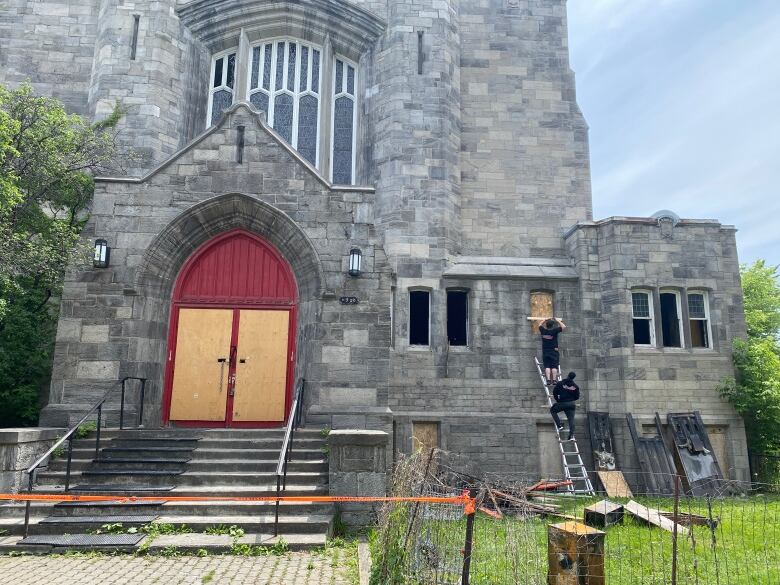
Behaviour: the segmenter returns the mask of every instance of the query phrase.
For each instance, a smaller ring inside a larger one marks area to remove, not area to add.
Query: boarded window
[[[530,305],[531,327],[533,335],[538,333],[538,328],[544,320],[554,317],[553,292],[536,291],[531,293],[530,298]]]
[[[702,292],[688,292],[689,327],[691,336],[691,345],[695,348],[706,348],[711,347],[710,342],[710,329],[708,301],[706,293]]]
[[[663,347],[681,347],[680,309],[679,308],[679,295],[675,292],[662,292],[660,296],[661,319],[662,331]]]
[[[454,346],[466,346],[468,342],[468,291],[450,290],[447,293],[447,332],[449,345]]]
[[[652,296],[649,291],[634,291],[632,295],[633,337],[634,336],[634,345],[654,345],[654,326]]]
[[[429,346],[430,320],[430,291],[410,291],[409,296],[410,309],[409,314],[409,344],[414,345]]]
[[[439,422],[413,422],[412,428],[413,446],[413,451],[435,449],[439,447]]]

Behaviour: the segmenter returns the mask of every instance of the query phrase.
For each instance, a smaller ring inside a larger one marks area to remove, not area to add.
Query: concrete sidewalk
[[[231,556],[185,557],[166,558],[162,557],[104,556],[0,556],[0,572],[2,582],[17,585],[144,585],[148,584],[175,585],[240,585],[353,585],[346,564],[346,550],[321,554],[306,552],[292,552],[279,556],[245,557]]]

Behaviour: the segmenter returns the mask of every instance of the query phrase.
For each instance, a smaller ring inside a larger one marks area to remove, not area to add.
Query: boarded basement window
[[[468,292],[460,290],[447,290],[447,327],[448,341],[450,346],[466,346],[468,342]]]
[[[542,291],[531,292],[530,299],[530,310],[532,334],[537,334],[539,327],[545,319],[554,318],[553,293]]]
[[[680,317],[679,294],[675,292],[668,291],[660,293],[661,322],[662,328],[662,338],[664,347],[681,347],[681,336]]]
[[[412,422],[413,447],[413,451],[435,449],[439,447],[439,422]]]
[[[414,290],[409,292],[409,302],[410,306],[409,315],[409,345],[429,346],[430,320],[430,292],[426,291]]]

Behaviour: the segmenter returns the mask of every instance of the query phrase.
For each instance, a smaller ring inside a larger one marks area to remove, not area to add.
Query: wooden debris
[[[709,527],[712,522],[713,527],[717,527],[720,518],[713,518],[711,523],[708,517],[696,514],[688,513],[678,513],[678,517],[677,520],[678,524],[685,526],[689,526],[693,525]],[[674,516],[673,512],[660,511],[661,515],[672,521],[674,520]]]
[[[597,475],[603,486],[609,498],[633,498],[632,492],[626,481],[622,471],[597,471]]]
[[[624,507],[608,500],[603,500],[584,509],[584,520],[586,525],[599,528],[605,528],[622,522],[624,514]]]
[[[625,511],[637,518],[648,523],[661,528],[670,532],[674,532],[675,528],[675,523],[669,519],[659,510],[648,508],[631,499],[624,507]],[[677,523],[677,534],[686,535],[689,533],[689,529]]]

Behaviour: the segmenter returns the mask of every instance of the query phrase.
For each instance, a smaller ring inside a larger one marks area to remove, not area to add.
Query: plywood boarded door
[[[191,421],[225,421],[229,368],[229,358],[232,330],[233,309],[205,309],[179,308],[170,410],[170,420]]]
[[[241,310],[239,319],[238,342],[238,361],[236,368],[235,393],[233,403],[232,420],[242,422],[284,422],[290,345],[289,341],[290,310]]]

